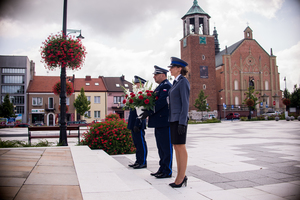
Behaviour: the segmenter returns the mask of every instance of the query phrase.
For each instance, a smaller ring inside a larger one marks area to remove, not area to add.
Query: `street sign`
[[[226,104],[223,104],[224,109],[228,108],[227,107]]]
[[[268,108],[268,104],[266,104],[266,108]]]
[[[260,106],[263,106],[263,102],[262,103],[261,101]]]
[[[276,104],[276,102],[274,100],[273,103],[274,107]]]
[[[234,109],[234,105],[232,105],[231,108]]]

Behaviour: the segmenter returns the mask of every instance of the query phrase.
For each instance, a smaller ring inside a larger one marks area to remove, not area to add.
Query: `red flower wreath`
[[[58,82],[53,86],[52,91],[55,95],[60,95],[61,91],[61,83],[60,81]],[[66,92],[67,96],[69,96],[73,94],[74,93],[74,89],[73,88],[72,83],[68,82],[66,82]]]
[[[290,104],[290,100],[288,98],[284,98],[283,100],[283,104],[287,106]]]
[[[246,105],[251,107],[254,106],[254,101],[251,99],[247,99],[246,104]]]

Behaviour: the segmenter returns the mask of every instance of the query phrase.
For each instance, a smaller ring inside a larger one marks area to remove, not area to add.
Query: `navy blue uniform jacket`
[[[158,98],[155,103],[155,107],[154,111],[150,110],[149,112],[149,116],[148,127],[157,128],[161,127],[165,127],[169,126],[169,121],[168,119],[169,115],[169,111],[168,104],[166,99],[168,95],[169,91],[169,90],[172,86],[172,85],[166,78],[165,80],[160,83],[160,84],[155,90],[156,95]]]
[[[146,129],[146,120],[141,120],[136,117],[138,117],[135,109],[130,109],[130,112],[128,120],[128,124],[127,128],[131,130],[135,129],[134,128],[134,126],[136,126],[140,128],[141,129]]]

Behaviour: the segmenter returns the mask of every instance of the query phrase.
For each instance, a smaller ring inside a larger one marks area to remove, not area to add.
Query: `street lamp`
[[[81,34],[81,30],[73,29],[67,29],[68,34],[66,35],[72,34],[70,33],[75,33],[79,32],[80,33],[79,36],[75,37],[79,39],[84,39],[84,38]]]

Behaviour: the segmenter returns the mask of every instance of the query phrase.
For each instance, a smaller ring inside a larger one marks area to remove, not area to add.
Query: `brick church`
[[[183,22],[183,37],[180,42],[181,50],[181,58],[189,63],[189,72],[187,76],[191,87],[189,109],[190,111],[195,110],[194,103],[202,89],[207,97],[207,102],[210,107],[211,111],[217,111],[222,114],[223,105],[226,104],[227,111],[236,112],[249,109],[242,103],[246,97],[245,92],[248,91],[250,79],[254,84],[255,91],[257,92],[258,101],[263,103],[258,105],[256,110],[261,113],[269,111],[268,109],[278,110],[283,107],[281,99],[282,97],[282,92],[280,89],[280,82],[278,70],[276,63],[276,56],[273,55],[272,51],[268,54],[253,37],[253,30],[248,26],[244,31],[244,38],[232,45],[220,51],[217,31],[215,27],[212,35],[210,35],[210,26],[209,21],[210,17],[198,4],[197,0],[194,0],[193,6],[189,10],[182,18]]]

